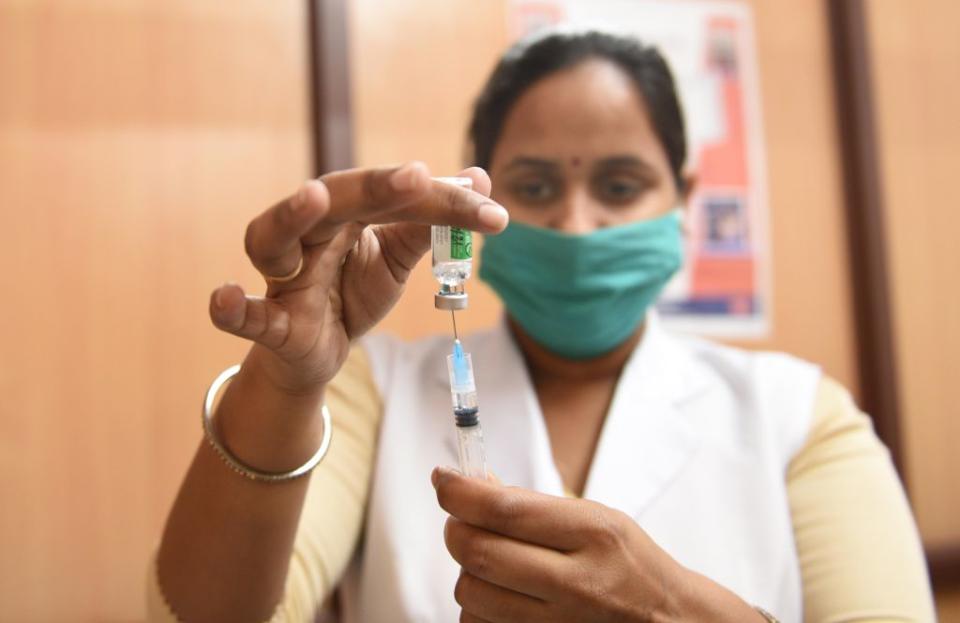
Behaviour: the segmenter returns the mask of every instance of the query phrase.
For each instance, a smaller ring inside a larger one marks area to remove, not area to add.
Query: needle
[[[459,339],[458,336],[455,314],[454,310],[451,310],[451,315],[453,323],[453,327],[455,339]]]

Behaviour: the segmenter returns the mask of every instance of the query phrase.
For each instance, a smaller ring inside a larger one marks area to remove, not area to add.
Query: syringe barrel
[[[452,404],[458,425],[471,424],[477,421],[477,415],[479,406],[477,393],[473,377],[472,364],[469,353],[464,353],[465,361],[461,363],[459,369],[455,369],[456,364],[453,356],[447,356],[448,370],[450,375]]]
[[[486,479],[486,469],[482,431],[478,417],[479,411],[471,355],[463,351],[460,341],[455,341],[453,353],[447,357],[447,363],[458,438],[458,452],[461,472],[467,476]]]
[[[476,394],[476,387],[474,377],[471,354],[463,352],[460,358],[450,355],[447,356],[447,363],[450,385],[452,394],[458,395]]]
[[[472,426],[457,426],[459,463],[461,473],[469,477],[486,479],[487,475],[482,430],[478,423]]]

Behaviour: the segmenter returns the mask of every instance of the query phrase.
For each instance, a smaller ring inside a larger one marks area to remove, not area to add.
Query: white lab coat
[[[628,513],[672,557],[787,621],[802,621],[802,590],[785,483],[786,466],[807,437],[820,371],[814,366],[783,354],[751,353],[669,333],[650,313],[642,341],[626,365],[616,389],[589,472],[584,496]],[[349,623],[454,622],[460,613],[452,593],[460,570],[445,548],[442,535],[446,514],[438,505],[429,478],[434,465],[457,465],[457,451],[445,358],[450,348],[449,336],[406,343],[384,336],[364,340],[384,407],[363,542],[342,584],[343,621]],[[503,482],[559,496],[564,494],[538,402],[521,356],[504,323],[463,341],[473,358],[489,467]]]

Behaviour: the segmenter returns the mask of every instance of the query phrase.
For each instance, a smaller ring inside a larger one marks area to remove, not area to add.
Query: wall
[[[954,450],[960,435],[960,407],[953,393],[958,375],[952,357],[960,348],[960,291],[955,287],[960,266],[956,243],[960,227],[960,212],[953,206],[952,191],[960,165],[960,127],[956,115],[960,105],[960,41],[954,27],[960,20],[960,5],[943,0],[924,3],[902,3],[883,1],[870,4],[874,88],[877,95],[877,121],[886,204],[889,260],[893,285],[894,309],[908,474],[912,487],[912,497],[924,533],[930,543],[960,542],[960,490],[946,491],[942,485],[947,474],[960,474],[960,458]]]
[[[465,130],[472,99],[479,90],[499,53],[508,45],[505,3],[500,1],[438,0],[418,0],[415,7],[405,0],[355,0],[350,3],[351,76],[356,164],[365,167],[417,158],[427,163],[434,175],[452,175],[462,168]],[[451,330],[449,315],[433,308],[433,294],[436,290],[426,257],[412,275],[402,300],[381,326],[385,330],[410,338]],[[490,290],[475,280],[469,286],[471,311],[458,314],[458,327],[466,332],[492,324],[498,316],[499,304]]]
[[[960,265],[956,242],[960,231],[960,215],[951,196],[960,166],[960,124],[956,118],[960,105],[960,43],[956,26],[960,19],[960,5],[944,0],[906,3],[882,0],[867,3],[881,168],[886,205],[889,268],[891,272],[904,448],[911,498],[924,539],[929,545],[960,544],[960,491],[955,484],[960,468],[956,445],[960,435],[960,407],[954,393],[959,377],[954,358],[960,347],[960,291],[956,287]],[[960,621],[960,592],[955,592],[949,606],[944,598],[941,611],[942,621]]]
[[[202,393],[215,374],[241,357],[247,346],[216,331],[206,318],[209,292],[226,279],[238,280],[257,292],[261,283],[244,258],[242,239],[246,221],[309,176],[309,133],[307,119],[305,17],[302,3],[166,1],[162,3],[121,0],[18,2],[0,1],[0,267],[0,349],[0,488],[4,501],[0,519],[0,618],[6,621],[128,621],[142,618],[145,563],[200,434],[199,409]]]

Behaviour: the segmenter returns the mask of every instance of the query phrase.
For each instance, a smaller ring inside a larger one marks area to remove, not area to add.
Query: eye
[[[558,193],[558,185],[555,181],[544,178],[526,178],[517,181],[510,186],[512,194],[519,200],[525,203],[534,204],[539,204],[546,203],[554,199]]]
[[[643,182],[632,177],[618,176],[610,176],[599,179],[594,185],[595,192],[602,201],[619,205],[629,203],[637,199],[644,189]]]

